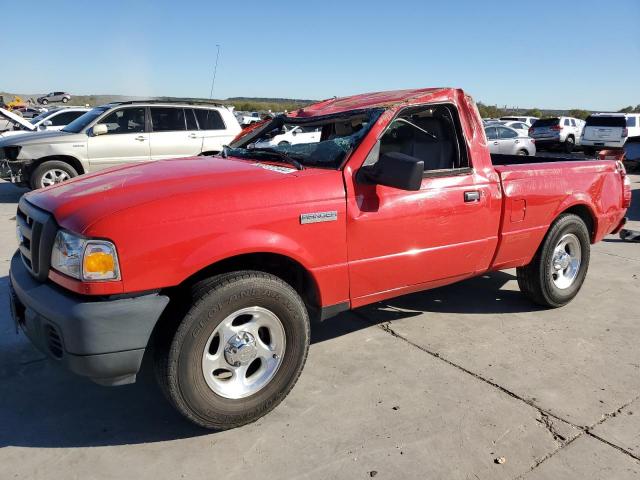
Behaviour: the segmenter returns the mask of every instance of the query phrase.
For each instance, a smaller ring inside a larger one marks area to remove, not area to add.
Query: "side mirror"
[[[293,136],[296,136],[298,132],[297,128],[296,130],[293,130],[292,133]]]
[[[107,125],[103,124],[97,124],[92,127],[92,134],[93,136],[97,136],[102,135],[108,133],[108,130]]]
[[[52,121],[50,120],[45,120],[41,125],[45,126],[43,127],[48,127],[53,125]]]
[[[378,160],[374,165],[364,166],[360,169],[359,175],[369,182],[409,191],[418,191],[421,185],[424,169],[424,161],[414,157],[397,152],[390,152],[380,156]]]

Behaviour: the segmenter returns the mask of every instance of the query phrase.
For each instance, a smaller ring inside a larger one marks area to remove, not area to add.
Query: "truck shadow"
[[[101,387],[61,369],[54,361],[42,358],[22,335],[1,343],[4,354],[0,355],[0,382],[3,386],[3,392],[0,396],[0,447],[17,446],[32,448],[64,448],[136,444],[189,438],[213,433],[194,426],[180,416],[163,397],[153,378],[151,361],[146,359],[136,384],[114,388]],[[484,276],[446,287],[402,297],[359,309],[355,314],[347,312],[312,327],[312,343],[316,344],[347,335],[375,324],[413,317],[431,312],[446,313],[492,314],[530,311],[537,309],[517,291],[500,289],[515,276],[504,272],[494,272]],[[0,332],[8,337],[13,329],[7,316],[6,280],[4,276],[0,281]],[[430,321],[427,314],[423,321]]]
[[[315,326],[312,330],[311,344],[332,339],[369,326],[424,315],[424,321],[429,321],[428,313],[475,314],[502,314],[537,311],[543,309],[531,302],[518,290],[501,289],[507,282],[517,279],[514,275],[502,271],[498,271],[444,287],[399,297],[356,309],[353,313],[348,312]]]
[[[4,203],[11,204],[9,203],[17,204],[21,196],[29,191],[28,188],[18,187],[11,183],[0,180],[0,203]]]

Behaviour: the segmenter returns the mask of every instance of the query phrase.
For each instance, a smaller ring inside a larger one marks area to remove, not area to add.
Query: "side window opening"
[[[198,108],[194,109],[197,119],[200,130],[223,130],[226,128],[223,120],[219,112],[215,110],[211,109]]]
[[[151,107],[152,132],[157,132],[182,131],[186,130],[184,109],[172,107]]]
[[[440,105],[407,109],[392,121],[380,141],[380,155],[393,152],[403,153],[424,161],[424,171],[444,171],[465,168],[469,167],[465,146],[461,139],[459,122],[456,110],[451,104]]]
[[[108,115],[98,123],[106,125],[108,130],[107,134],[115,134],[136,133],[145,131],[145,107],[140,108],[126,108],[118,110]]]

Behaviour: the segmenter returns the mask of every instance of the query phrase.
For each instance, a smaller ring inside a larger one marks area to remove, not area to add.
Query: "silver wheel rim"
[[[52,169],[47,171],[43,174],[41,182],[43,187],[49,186],[71,179],[70,175],[65,171],[61,169]]]
[[[280,320],[273,312],[261,307],[254,306],[241,309],[226,317],[215,329],[206,342],[202,358],[202,369],[205,381],[212,391],[225,398],[236,399],[247,397],[256,393],[266,386],[273,378],[281,365],[286,347],[286,340],[284,328]]]
[[[551,267],[550,272],[551,278],[555,286],[560,289],[564,289],[568,288],[572,285],[576,278],[580,269],[581,261],[581,245],[579,240],[575,234],[564,234],[561,238],[555,248],[551,260]]]

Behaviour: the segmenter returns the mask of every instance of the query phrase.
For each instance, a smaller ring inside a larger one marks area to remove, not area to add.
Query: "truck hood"
[[[156,161],[114,168],[78,177],[69,181],[26,194],[26,199],[31,203],[53,214],[60,226],[85,235],[91,225],[108,216],[127,210],[132,215],[138,215],[146,221],[170,222],[183,217],[188,210],[189,215],[210,216],[216,213],[261,208],[280,204],[291,203],[292,199],[282,193],[285,182],[289,184],[302,176],[309,177],[330,173],[341,175],[338,171],[315,169],[296,170],[283,166],[246,159],[211,157],[197,157]],[[150,211],[154,211],[154,218],[145,218]],[[312,190],[306,186],[305,191]]]
[[[4,118],[15,125],[18,125],[29,131],[33,131],[36,130],[36,127],[28,121],[22,117],[0,107],[0,118]]]
[[[86,141],[86,134],[77,134],[60,131],[46,131],[40,131],[26,132],[18,136],[14,135],[5,137],[0,137],[0,147],[10,145],[14,145],[27,146],[45,144],[50,145],[60,143],[64,143],[82,141]]]

